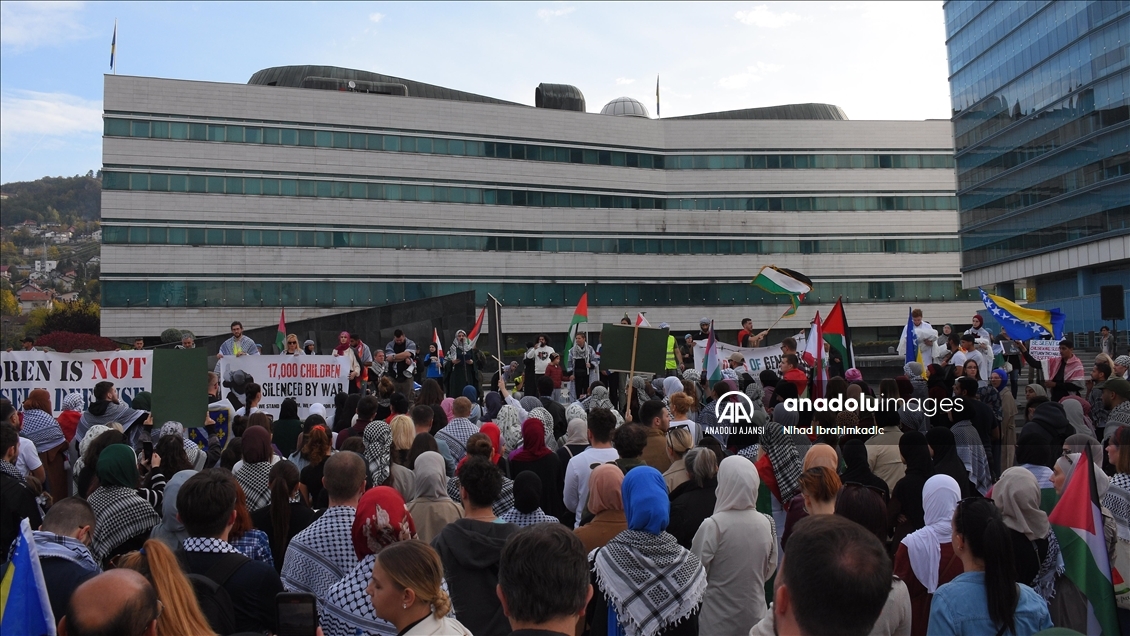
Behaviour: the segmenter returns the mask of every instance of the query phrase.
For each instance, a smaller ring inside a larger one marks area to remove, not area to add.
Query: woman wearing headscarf
[[[382,485],[388,480],[390,472],[392,437],[391,427],[387,423],[378,420],[369,423],[365,428],[363,435],[365,446],[365,457],[369,478],[374,485]]]
[[[540,506],[542,484],[536,473],[528,471],[517,474],[514,480],[514,506],[498,518],[500,523],[511,523],[521,527],[525,527],[541,523],[560,523],[559,519],[545,513]]]
[[[511,472],[515,480],[522,472],[529,471],[534,472],[540,478],[541,484],[540,504],[545,512],[554,516],[560,516],[564,510],[563,499],[563,483],[560,478],[561,473],[560,460],[545,444],[545,426],[541,420],[532,417],[524,422],[522,427],[523,439],[523,447],[512,453],[509,459]]]
[[[105,565],[112,557],[141,548],[151,531],[161,520],[153,504],[138,494],[139,476],[136,455],[130,447],[124,444],[114,444],[109,446],[98,455],[97,474],[100,486],[86,499],[95,513],[96,522],[90,550],[95,559]]]
[[[1011,536],[1017,582],[1030,586],[1047,602],[1055,594],[1055,578],[1062,570],[1058,540],[1051,531],[1047,513],[1040,509],[1040,489],[1032,473],[1020,467],[1013,467],[1003,472],[1000,479],[993,488],[992,499],[1000,511]]]
[[[283,400],[280,407],[279,416],[272,424],[272,441],[278,447],[281,457],[285,458],[292,454],[296,449],[297,440],[303,428],[303,422],[298,416],[298,404],[296,400],[288,397]]]
[[[836,450],[829,445],[824,443],[818,443],[809,447],[804,456],[802,467],[804,471],[818,466],[823,466],[828,468],[835,472],[839,473],[839,458]]]
[[[505,475],[510,475],[510,470],[509,463],[504,451],[502,444],[502,434],[498,425],[493,422],[486,422],[479,428],[479,433],[486,436],[490,441],[492,449],[490,459],[499,469]]]
[[[520,419],[518,409],[508,404],[501,407],[497,415],[494,419],[494,423],[499,427],[505,452],[507,455],[512,451],[516,450],[521,447],[523,443],[521,427],[523,420]]]
[[[716,502],[717,475],[718,465],[717,457],[712,450],[699,446],[688,451],[684,457],[684,462],[689,479],[669,493],[670,509],[668,532],[676,539],[679,544],[689,549],[695,535],[703,521],[713,513]]]
[[[57,419],[61,429],[68,444],[72,441],[76,433],[79,421],[86,406],[86,401],[81,391],[67,394],[63,399],[61,405],[61,412]]]
[[[587,508],[594,516],[588,523],[575,529],[575,533],[582,541],[586,554],[597,548],[604,546],[614,537],[627,528],[621,492],[624,474],[618,467],[612,464],[599,464],[590,474]]]
[[[120,430],[101,425],[93,425],[87,431],[79,443],[79,457],[75,462],[72,468],[72,484],[75,495],[84,498],[96,487],[96,471],[88,463],[96,466],[98,454],[111,443],[124,443],[125,438]],[[95,441],[105,433],[112,430],[116,431],[115,441],[95,444]],[[96,451],[91,449],[96,447]]]
[[[320,625],[325,636],[354,636],[358,633],[395,635],[398,631],[391,624],[377,617],[369,596],[366,590],[369,586],[377,553],[392,543],[417,538],[414,522],[400,494],[392,487],[378,486],[366,492],[358,502],[352,528],[352,541],[359,563],[337,583],[330,587],[320,605]]]
[[[356,352],[350,345],[350,336],[349,332],[343,331],[339,334],[339,342],[331,354],[335,357],[345,357],[349,368],[349,380],[348,385],[350,394],[359,394],[361,389],[361,367]]]
[[[885,503],[890,502],[890,493],[888,484],[871,471],[868,461],[867,448],[863,441],[858,439],[849,439],[843,442],[841,450],[845,467],[840,476],[843,484],[853,483],[871,488],[882,495]]]
[[[940,474],[931,477],[926,481],[921,493],[925,514],[923,527],[902,539],[897,548],[894,559],[894,574],[904,581],[910,594],[912,616],[910,633],[914,636],[926,636],[932,598],[938,586],[948,582],[964,571],[962,561],[955,555],[951,541],[952,521],[954,510],[962,497],[958,484],[951,476]]]
[[[558,448],[558,444],[554,432],[554,421],[552,415],[546,408],[540,406],[533,409],[528,412],[528,419],[532,418],[541,421],[543,426],[543,434],[546,447],[550,450],[555,452]]]
[[[273,452],[270,439],[270,432],[259,426],[251,426],[242,435],[242,464],[234,475],[244,491],[247,501],[248,512],[252,512],[270,504],[269,476]]]
[[[772,419],[779,424],[786,430],[793,430],[800,425],[800,413],[786,409],[784,404],[781,403],[774,406],[772,412]],[[812,444],[812,442],[805,433],[793,432],[790,436],[799,454],[803,456]]]
[[[698,611],[707,587],[706,573],[698,557],[686,548],[679,545],[671,535],[664,532],[670,518],[665,484],[659,471],[646,465],[629,472],[623,481],[622,494],[628,528],[590,555],[594,593],[586,612],[588,627],[592,636],[623,634],[631,636],[677,636],[698,634]],[[664,599],[662,604],[653,603],[650,599]]]
[[[683,427],[676,428],[672,427],[665,433],[667,454],[672,465],[662,474],[668,487],[668,491],[672,492],[691,478],[687,472],[684,458],[687,452],[694,446],[691,434],[687,428]]]
[[[1009,388],[1009,382],[1008,373],[1002,368],[993,369],[993,374],[990,378],[990,384],[997,392],[1001,401],[1000,420],[1001,424],[999,445],[1002,471],[1013,466],[1015,462],[1015,447],[1017,436],[1015,425],[1017,410],[1016,400]],[[998,449],[994,448],[994,453]]]
[[[933,460],[934,474],[946,474],[953,478],[961,489],[963,498],[973,496],[978,493],[969,479],[969,474],[957,452],[955,439],[953,433],[946,427],[934,427],[927,432],[926,437]]]
[[[427,451],[416,457],[415,468],[416,497],[407,506],[415,523],[420,539],[428,543],[449,523],[464,516],[462,507],[454,502],[447,494],[446,487],[445,463],[439,452]]]
[[[580,411],[580,417],[575,413],[568,414],[569,421],[564,442],[556,452],[559,459],[559,478],[564,489],[568,464],[573,457],[589,448],[587,420],[587,414],[580,407],[579,403],[574,402],[570,409],[575,405]],[[565,509],[564,514],[568,524],[575,522],[575,516]]]
[[[743,457],[731,456],[721,462],[718,473],[717,498],[713,515],[703,522],[693,540],[692,550],[702,563],[709,583],[704,598],[699,618],[699,631],[705,634],[743,634],[766,615],[765,582],[774,574],[778,559],[775,531],[770,517],[756,510],[756,497],[760,483],[755,466]]]
[[[934,475],[934,471],[926,438],[923,434],[916,431],[910,431],[901,436],[899,442],[899,452],[906,466],[905,476],[897,482],[891,494],[891,501],[888,507],[888,525],[893,528],[892,544],[896,546],[907,535],[922,528],[925,524],[925,514],[923,502],[923,493],[926,482]]]
[[[462,396],[465,386],[474,386],[477,382],[474,351],[465,331],[460,329],[456,333],[455,339],[446,351],[447,362],[446,366],[447,374],[447,395],[452,398]]]
[[[951,411],[950,416],[953,421],[950,431],[954,438],[956,452],[968,472],[970,481],[980,495],[987,495],[992,487],[992,475],[987,454],[979,433],[973,426],[968,416],[971,410],[964,410],[960,416],[958,411]],[[971,400],[967,397],[960,399]]]
[[[483,413],[483,422],[494,422],[500,410],[504,404],[502,397],[497,391],[491,391],[486,393],[484,400],[485,407]]]
[[[772,496],[769,502],[776,528],[784,528],[788,507],[793,499],[799,492],[799,477],[803,471],[801,459],[792,438],[784,434],[781,424],[770,420],[765,426],[764,432],[761,436],[760,456],[755,463],[762,483]]]
[[[181,486],[190,478],[198,472],[194,470],[185,470],[175,473],[166,485],[162,505],[161,522],[153,528],[150,537],[161,541],[172,550],[179,550],[182,541],[188,537],[187,530],[177,517],[177,498]]]
[[[22,426],[19,430],[19,435],[34,444],[36,453],[43,465],[48,486],[53,500],[58,501],[67,496],[66,472],[66,460],[67,442],[60,424],[52,415],[53,410],[50,394],[44,389],[33,389],[23,403]]]
[[[1093,429],[1090,418],[1086,414],[1086,409],[1081,405],[1087,403],[1077,396],[1069,396],[1062,399],[1060,403],[1064,406],[1064,411],[1076,434],[1093,434]]]

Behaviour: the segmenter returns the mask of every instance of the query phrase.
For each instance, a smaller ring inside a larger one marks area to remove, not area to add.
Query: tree
[[[9,289],[0,289],[0,314],[7,316],[14,316],[20,314],[18,301],[13,292]]]
[[[44,321],[41,334],[46,334],[57,331],[92,334],[96,335],[100,333],[100,307],[94,303],[78,300],[73,302],[63,303],[56,302],[54,310],[48,314]]]

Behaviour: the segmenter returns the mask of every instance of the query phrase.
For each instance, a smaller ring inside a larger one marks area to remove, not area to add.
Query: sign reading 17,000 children
[[[298,403],[300,417],[305,418],[312,404],[321,403],[326,407],[327,417],[332,417],[334,410],[334,397],[338,392],[347,392],[349,368],[342,357],[326,356],[242,356],[222,358],[220,367],[222,378],[230,378],[230,374],[236,370],[241,370],[251,375],[253,379],[262,388],[262,398],[258,408],[277,418],[283,399],[292,398]]]

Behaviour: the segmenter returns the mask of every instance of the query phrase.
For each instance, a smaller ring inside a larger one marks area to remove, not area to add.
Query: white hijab
[[[714,514],[731,510],[755,510],[760,480],[755,466],[748,458],[735,455],[725,458],[720,464],[717,476],[716,499]]]
[[[941,544],[951,542],[952,527],[951,523],[954,511],[961,498],[960,488],[955,480],[948,475],[940,474],[929,478],[924,485],[922,496],[924,511],[925,527],[905,537],[901,542],[907,546],[912,571],[921,584],[932,594],[937,590],[941,555]]]

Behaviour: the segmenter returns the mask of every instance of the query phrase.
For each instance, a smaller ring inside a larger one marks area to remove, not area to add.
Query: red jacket
[[[798,369],[793,369],[787,372],[786,372],[783,379],[794,384],[797,387],[798,395],[803,395],[803,394],[807,388],[808,378],[804,372]]]
[[[562,384],[563,374],[562,366],[550,364],[546,368],[544,375],[552,379],[554,384],[554,389],[560,389]]]

